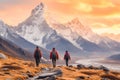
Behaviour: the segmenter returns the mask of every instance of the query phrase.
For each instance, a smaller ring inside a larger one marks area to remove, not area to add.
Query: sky
[[[25,20],[30,14],[32,9],[36,6],[41,2],[43,2],[45,6],[45,14],[55,17],[55,19],[61,23],[64,23],[69,21],[77,17],[83,24],[83,25],[91,27],[93,31],[99,34],[106,33],[110,33],[119,34],[120,32],[120,1],[118,0],[0,0],[0,19],[2,20],[6,23],[10,25],[16,25],[21,22]]]

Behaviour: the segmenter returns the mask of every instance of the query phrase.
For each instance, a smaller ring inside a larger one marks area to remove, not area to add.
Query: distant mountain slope
[[[108,58],[108,59],[113,60],[115,60],[120,61],[120,54],[115,54],[117,55],[113,55],[109,57]]]
[[[13,43],[4,39],[0,37],[0,50],[1,50],[8,53],[8,55],[12,55],[11,56],[25,59],[29,60],[33,58],[32,57],[30,53],[24,50]]]

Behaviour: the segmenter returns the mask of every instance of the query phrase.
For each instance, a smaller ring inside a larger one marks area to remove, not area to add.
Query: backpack
[[[39,50],[36,50],[35,53],[35,57],[37,57],[37,59],[40,55],[40,54]]]
[[[52,59],[56,59],[57,57],[56,52],[52,52]]]
[[[65,57],[65,59],[70,59],[70,58],[69,54],[66,54]]]

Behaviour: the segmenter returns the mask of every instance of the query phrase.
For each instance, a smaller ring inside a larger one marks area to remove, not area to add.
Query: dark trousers
[[[52,59],[52,63],[54,68],[56,67],[56,59]]]
[[[37,68],[38,67],[40,62],[40,58],[35,58],[36,64]]]
[[[66,66],[68,66],[68,61],[70,60],[66,59],[65,62],[66,60]]]

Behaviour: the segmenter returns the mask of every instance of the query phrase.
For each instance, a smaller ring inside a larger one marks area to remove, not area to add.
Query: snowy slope
[[[113,50],[116,51],[117,49],[117,52],[119,47],[120,49],[120,43],[112,40],[106,37],[102,37],[99,35],[93,32],[89,27],[82,25],[82,23],[78,20],[80,19],[76,18],[71,21],[65,24],[53,23],[55,22],[49,21],[49,23],[53,29],[54,29],[62,36],[67,39],[72,43],[78,47],[84,50],[93,51],[91,50],[96,51],[98,50],[103,51]]]
[[[46,21],[43,15],[44,13],[44,7],[43,3],[40,3],[39,5],[32,10],[30,17],[28,17],[25,21],[21,23],[15,28],[14,27],[14,31],[22,37],[30,42],[36,44],[34,45],[38,45],[49,50],[50,50],[54,47],[56,47],[59,51],[63,53],[65,50],[69,50],[71,52],[77,53],[81,51],[82,50],[78,48],[71,43],[66,39],[58,35],[57,32],[50,27],[49,26]]]
[[[33,54],[34,50],[36,46],[37,45],[35,45],[32,43],[28,41],[21,37],[17,34],[7,25],[2,21],[0,21],[0,37],[2,37],[4,39],[13,43],[19,47],[27,51],[32,54]],[[49,57],[48,52],[46,49],[40,47],[43,53],[46,54],[43,56],[48,58]]]
[[[85,39],[78,34],[77,32],[73,32],[72,29],[71,29],[68,27],[67,27],[62,24],[52,24],[53,28],[59,33],[59,35],[63,36],[65,38],[75,45],[77,47],[85,51],[98,51],[102,50],[98,45]]]

